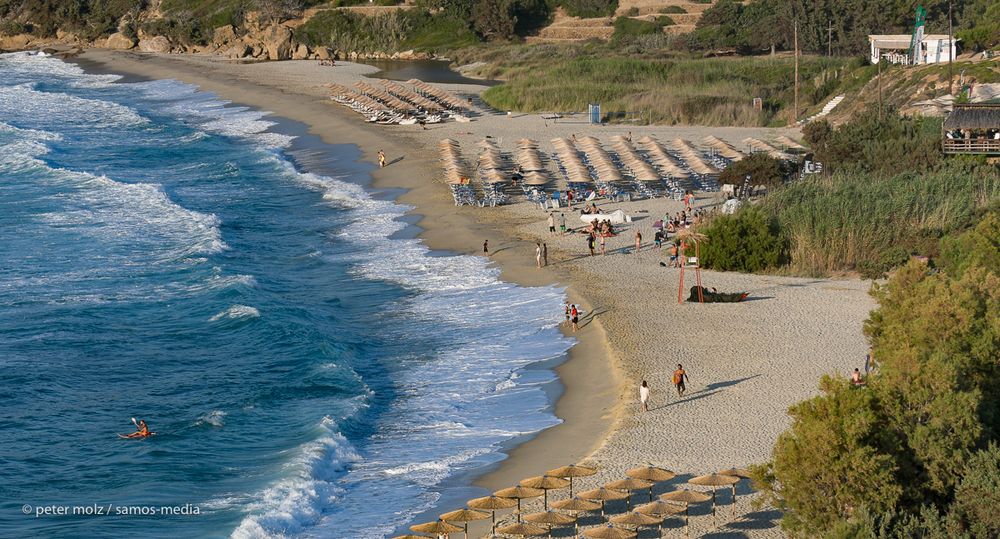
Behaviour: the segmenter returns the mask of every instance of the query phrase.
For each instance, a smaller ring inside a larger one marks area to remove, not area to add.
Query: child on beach
[[[564,310],[565,320],[565,324],[569,325],[571,320],[571,314],[570,307],[571,307],[569,302],[566,302],[565,305]]]
[[[378,160],[380,168],[384,168],[386,165],[386,158],[384,152],[380,149],[378,152]]]
[[[643,413],[648,411],[649,388],[647,382],[643,380],[639,389],[640,400]]]
[[[676,369],[673,374],[673,378],[672,380],[676,388],[678,393],[678,397],[682,397],[686,389],[684,380],[688,378],[685,371],[683,369],[681,364],[678,364]]]

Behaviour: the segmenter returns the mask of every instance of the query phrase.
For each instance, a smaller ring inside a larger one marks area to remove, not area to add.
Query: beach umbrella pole
[[[716,508],[716,489],[713,488],[712,501],[713,527],[717,527]]]

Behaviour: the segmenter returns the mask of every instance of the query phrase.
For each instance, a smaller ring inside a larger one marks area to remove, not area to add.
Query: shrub
[[[782,185],[791,171],[788,164],[763,152],[758,152],[739,161],[734,162],[723,170],[719,176],[719,182],[738,186],[742,186],[746,177],[749,176],[752,185],[765,185],[770,188]]]
[[[583,18],[593,18],[613,15],[618,6],[618,0],[560,0],[559,4],[563,7],[568,15]]]
[[[960,276],[970,267],[982,267],[994,273],[1000,274],[1000,215],[996,212],[990,212],[973,228],[957,236],[944,238],[941,247],[940,267],[952,275]]]
[[[686,10],[680,6],[673,5],[660,8],[659,13],[666,14],[685,14]]]
[[[2,20],[0,23],[0,35],[12,36],[25,33],[29,30],[22,23],[12,20]]]
[[[777,268],[787,261],[787,242],[782,234],[777,220],[755,207],[748,207],[732,215],[719,215],[700,231],[706,235],[708,239],[701,247],[702,260],[706,267],[722,271],[757,272]]]

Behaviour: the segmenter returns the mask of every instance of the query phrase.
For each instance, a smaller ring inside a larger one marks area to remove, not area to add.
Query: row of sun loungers
[[[393,124],[439,123],[449,116],[459,121],[468,121],[468,117],[462,114],[472,109],[469,105],[448,92],[414,79],[410,81],[419,91],[411,90],[400,84],[384,80],[378,81],[378,85],[362,80],[349,87],[333,83],[327,85],[330,89],[332,99],[366,116],[368,123]]]

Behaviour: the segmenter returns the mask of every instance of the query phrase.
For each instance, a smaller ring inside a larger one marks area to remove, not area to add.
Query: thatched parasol
[[[468,509],[467,508],[453,511],[440,515],[441,519],[447,522],[460,522],[464,524],[464,528],[465,538],[468,539],[468,522],[473,521],[486,519],[489,515],[487,513],[480,511]]]
[[[450,524],[440,519],[438,521],[427,523],[410,526],[410,530],[419,533],[427,533],[448,535],[449,534],[463,531],[463,528]]]
[[[548,530],[539,526],[532,524],[520,523],[502,527],[497,530],[501,534],[522,536],[538,536],[548,534]]]
[[[648,489],[652,490],[653,483],[648,481],[641,480],[629,477],[631,478],[619,480],[606,484],[604,488],[626,491],[628,495],[626,499],[627,503],[627,507],[630,507],[630,499],[631,491]]]
[[[548,510],[547,497],[548,490],[555,490],[565,488],[569,486],[570,482],[564,479],[547,475],[543,475],[525,479],[519,482],[519,486],[536,489],[540,489],[544,491],[543,505],[546,511]]]
[[[516,486],[500,490],[494,493],[495,496],[506,498],[516,499],[517,501],[518,521],[520,522],[520,503],[522,499],[533,498],[545,495],[545,490],[520,486]]]
[[[751,474],[748,469],[736,468],[731,468],[718,472],[719,475],[736,477],[739,478],[752,478]],[[732,483],[732,490],[734,510],[735,512],[736,496],[736,483]]]
[[[676,477],[675,473],[669,470],[651,465],[629,469],[626,473],[629,477],[653,483],[668,481]],[[653,499],[653,485],[651,484],[649,488],[649,496],[651,502]]]
[[[601,514],[603,517],[605,508],[604,506],[606,501],[624,499],[628,497],[627,493],[616,490],[613,490],[602,487],[600,488],[584,492],[579,494],[579,497],[590,500],[599,500],[601,503]]]
[[[716,488],[722,486],[733,486],[740,481],[740,477],[717,474],[713,473],[692,478],[687,483],[700,486],[708,486],[712,487],[712,506],[713,522],[715,522],[716,516]],[[735,497],[734,504],[735,506]]]
[[[685,523],[686,535],[689,522],[689,515],[688,506],[692,503],[701,503],[709,501],[713,498],[706,494],[700,492],[687,490],[678,490],[659,495],[661,500],[684,503]]]
[[[657,526],[660,532],[658,535],[662,536],[662,525],[664,518],[633,511],[631,512],[616,516],[609,519],[613,524],[624,526],[634,526],[636,529],[641,526]]]
[[[633,539],[636,537],[636,533],[628,530],[617,528],[610,524],[582,530],[582,535],[585,537],[595,539]]]
[[[670,503],[660,500],[656,500],[654,501],[637,507],[636,511],[644,514],[658,516],[675,515],[685,512],[685,507],[677,504]]]
[[[470,500],[467,504],[471,508],[483,510],[490,510],[492,514],[492,530],[495,534],[496,528],[496,510],[501,509],[506,509],[517,506],[519,502],[512,499],[490,495],[492,496],[483,497]]]
[[[601,504],[597,502],[577,497],[553,502],[553,508],[568,511],[593,511],[600,508]]]

